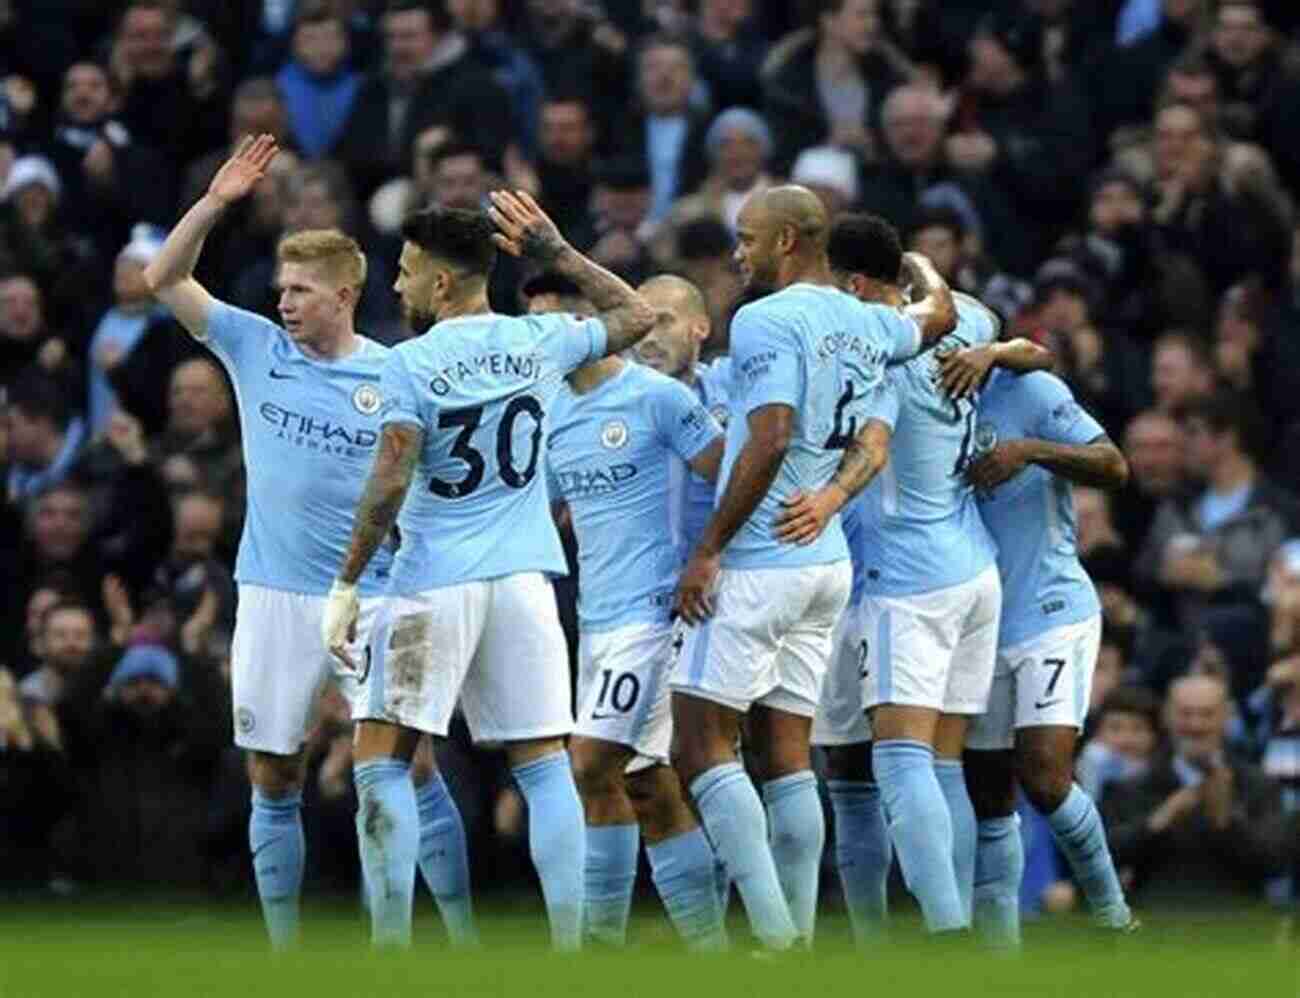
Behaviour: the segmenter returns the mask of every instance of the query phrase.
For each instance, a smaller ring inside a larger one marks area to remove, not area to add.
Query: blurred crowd
[[[738,281],[730,260],[736,214],[749,193],[788,179],[812,188],[832,212],[880,212],[957,287],[980,296],[1057,355],[1060,373],[1126,452],[1133,476],[1122,495],[1077,489],[1081,549],[1105,605],[1105,633],[1079,775],[1107,816],[1113,851],[1138,905],[1294,899],[1300,789],[1300,370],[1300,6],[1280,0],[437,0],[0,0],[0,467],[5,489],[0,518],[0,883],[60,889],[139,884],[224,892],[249,890],[246,775],[230,740],[228,652],[236,592],[230,575],[244,508],[236,400],[220,368],[149,296],[141,275],[167,231],[243,136],[269,131],[285,149],[252,200],[234,209],[210,238],[198,275],[215,295],[274,318],[273,248],[285,232],[336,225],[360,240],[371,260],[358,326],[388,344],[406,336],[392,291],[404,212],[427,203],[474,208],[495,185],[533,190],[573,244],[632,281],[669,270],[697,282],[713,310],[708,352],[723,353]],[[307,793],[309,884],[350,889],[357,880],[347,707],[328,695],[310,743]],[[522,807],[497,756],[469,749],[460,733],[441,751],[472,837],[478,887],[527,876],[518,840]],[[1026,807],[1026,911],[1069,909],[1075,894],[1036,816]],[[524,268],[505,259],[491,281],[494,307],[517,313]]]

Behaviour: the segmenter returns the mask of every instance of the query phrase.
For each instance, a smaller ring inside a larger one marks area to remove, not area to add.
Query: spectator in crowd
[[[720,220],[706,218],[687,223],[678,231],[675,248],[676,257],[666,269],[678,271],[701,291],[708,306],[711,327],[710,336],[704,346],[705,360],[727,351],[727,316],[740,291],[741,284],[733,259],[734,240],[731,231]]]
[[[231,497],[241,497],[243,493],[240,447],[232,395],[225,377],[215,362],[206,357],[197,357],[178,365],[171,375],[168,393],[168,425],[161,442],[161,456],[183,455],[196,466],[200,483],[208,489]],[[228,539],[242,519],[239,510],[231,510],[227,520]]]
[[[151,296],[143,279],[143,269],[156,256],[162,245],[161,233],[146,224],[134,228],[130,241],[117,253],[113,281],[114,305],[102,316],[90,340],[88,355],[86,418],[88,435],[92,438],[102,435],[120,402],[107,376],[133,349],[151,324],[165,320],[168,314]]]
[[[71,65],[64,76],[59,116],[46,152],[62,183],[61,209],[65,218],[77,220],[77,229],[90,237],[101,254],[110,255],[126,242],[130,227],[136,222],[168,223],[172,212],[173,180],[167,162],[158,151],[138,142],[116,114],[118,102],[108,70],[98,63],[86,61]]]
[[[70,408],[70,401],[52,379],[32,374],[11,386],[5,414],[10,458],[6,487],[9,502],[25,503],[55,487],[71,474],[87,438],[85,424]]]
[[[887,93],[913,74],[913,67],[882,35],[878,0],[821,0],[814,6],[817,13],[815,30],[801,32],[784,40],[770,53],[762,72],[765,114],[779,139],[774,168],[777,172],[788,173],[800,149],[807,145],[830,144],[850,149],[866,160],[874,159],[881,106]]]
[[[1075,770],[1081,786],[1095,800],[1101,800],[1110,784],[1131,783],[1147,773],[1161,740],[1160,703],[1147,689],[1136,686],[1116,686],[1102,701],[1091,720],[1091,735],[1080,752]]]
[[[656,34],[643,43],[637,55],[637,92],[640,115],[619,129],[621,156],[645,161],[649,168],[652,196],[649,219],[656,224],[666,218],[675,200],[699,187],[706,171],[705,133],[709,127],[709,116],[693,107],[691,101],[696,82],[692,52],[685,38]]]
[[[655,253],[660,260],[671,259],[675,253],[676,238],[681,227],[691,221],[703,218],[717,219],[733,231],[741,207],[750,196],[775,184],[775,179],[764,169],[773,151],[772,137],[764,121],[757,113],[745,108],[733,108],[715,118],[705,137],[705,145],[710,171],[697,192],[677,200],[657,229]]]
[[[92,523],[89,497],[85,489],[73,482],[64,482],[43,494],[31,504],[24,518],[24,531],[16,564],[21,567],[17,574],[23,585],[18,590],[14,606],[23,606],[44,578],[61,572],[66,578],[66,596],[97,607],[104,570],[89,540]]]
[[[1254,0],[1221,0],[1217,4],[1206,57],[1207,64],[1214,74],[1224,108],[1225,124],[1237,137],[1250,138],[1254,136],[1260,109],[1280,80],[1283,71],[1281,47],[1277,35],[1269,23],[1263,4]]]
[[[218,558],[225,517],[225,501],[218,495],[197,491],[178,497],[173,504],[173,538],[170,552],[157,569],[153,581],[160,591],[167,594],[176,619],[181,622],[180,643],[183,650],[191,655],[199,653],[201,634],[215,627],[231,632],[234,625],[235,589],[231,573]]]
[[[1186,330],[1170,330],[1158,337],[1154,345],[1151,368],[1151,388],[1156,409],[1177,417],[1213,394],[1215,387],[1215,369],[1211,353],[1204,339]]]
[[[1171,744],[1169,753],[1154,760],[1148,773],[1132,784],[1110,787],[1101,804],[1116,865],[1132,874],[1131,895],[1138,904],[1163,907],[1211,904],[1217,912],[1230,905],[1256,904],[1263,899],[1265,880],[1283,870],[1291,845],[1276,788],[1257,767],[1234,759],[1226,753],[1224,734],[1229,715],[1228,691],[1223,681],[1206,675],[1179,679],[1171,686],[1166,708]]]
[[[404,174],[417,135],[435,124],[447,125],[456,135],[471,136],[483,147],[501,155],[511,143],[510,100],[490,76],[471,62],[465,39],[453,30],[444,8],[417,0],[391,0],[383,17],[385,56],[383,68],[367,78],[352,106],[337,153],[347,167],[363,201],[385,181]]]
[[[326,0],[307,0],[296,10],[292,41],[292,58],[276,75],[276,83],[284,99],[289,131],[294,145],[308,160],[329,156],[337,144],[361,85],[361,76],[351,67],[348,32],[338,8]]]
[[[222,77],[220,55],[210,43],[194,46],[183,61],[172,44],[177,22],[176,8],[163,0],[130,0],[122,15],[112,42],[108,62],[122,102],[120,114],[123,124],[138,141],[167,153],[172,169],[172,184],[178,181],[181,166],[220,146],[225,127],[227,93]]]
[[[1126,427],[1123,442],[1125,455],[1131,469],[1130,482],[1116,499],[1116,522],[1129,550],[1136,551],[1145,539],[1161,503],[1177,494],[1186,482],[1184,455],[1185,440],[1181,424],[1171,415],[1156,409],[1148,409],[1132,419]]]
[[[549,93],[541,106],[538,162],[536,167],[540,186],[540,202],[568,240],[576,246],[594,241],[590,205],[594,181],[594,154],[598,136],[591,104],[585,96],[575,93]]]
[[[23,702],[54,707],[64,698],[67,688],[90,663],[96,650],[97,639],[95,619],[89,607],[76,602],[57,602],[43,613],[40,622],[42,661],[38,668],[26,675],[18,686],[19,697]]]
[[[592,199],[596,241],[587,252],[593,259],[614,271],[631,283],[639,283],[652,274],[654,266],[647,244],[653,229],[649,219],[652,203],[650,172],[635,158],[607,160],[598,167]]]
[[[701,81],[707,86],[712,106],[720,108],[741,106],[758,107],[761,102],[760,72],[770,44],[756,29],[753,16],[753,0],[700,0],[691,30],[691,41],[695,62]]]
[[[11,384],[31,374],[33,366],[44,376],[61,380],[66,397],[75,398],[78,379],[72,369],[72,359],[67,341],[47,327],[43,293],[35,280],[25,273],[10,273],[0,277],[0,384]]]
[[[819,197],[828,216],[832,221],[842,213],[853,207],[858,197],[859,181],[857,164],[852,154],[846,150],[831,146],[814,146],[803,150],[795,160],[789,179],[791,183],[806,187]]]
[[[1172,591],[1179,622],[1193,633],[1207,621],[1207,615],[1228,612],[1235,607],[1255,607],[1270,558],[1284,540],[1300,530],[1300,511],[1293,496],[1277,488],[1260,473],[1255,457],[1257,415],[1246,400],[1222,393],[1191,408],[1187,417],[1188,469],[1205,484],[1200,492],[1168,499],[1161,505],[1135,567],[1139,578]]]
[[[954,169],[985,178],[1009,195],[1018,208],[1019,222],[1027,234],[1026,251],[1032,255],[1015,259],[1005,254],[1000,262],[1015,273],[1028,273],[1034,259],[1041,259],[1074,219],[1077,203],[1083,192],[1093,148],[1088,106],[1071,79],[1049,82],[1042,69],[1042,25],[1035,16],[1020,12],[1002,13],[995,11],[984,20],[970,43],[970,66],[963,97],[946,144],[948,162]]]
[[[1267,702],[1268,717],[1268,733],[1261,752],[1261,769],[1267,777],[1280,787],[1283,812],[1292,818],[1300,831],[1300,652],[1277,661],[1268,672],[1261,699]],[[1292,869],[1269,884],[1269,897],[1276,904],[1294,903],[1300,895],[1300,883],[1295,874],[1300,865],[1293,861]],[[1300,565],[1295,574],[1300,580]]]

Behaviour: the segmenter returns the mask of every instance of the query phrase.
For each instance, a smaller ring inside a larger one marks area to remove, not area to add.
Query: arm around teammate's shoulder
[[[923,349],[933,346],[939,339],[956,328],[958,318],[954,297],[947,283],[927,258],[920,253],[908,252],[903,255],[903,274],[912,287],[913,300],[905,309],[905,313],[915,321],[920,329]]]
[[[206,194],[190,208],[168,236],[159,254],[145,269],[144,278],[150,292],[173,312],[180,323],[196,338],[205,339],[209,319],[215,299],[192,275],[206,239],[229,206],[247,195],[265,175],[266,170],[278,150],[274,139],[268,135],[245,140],[214,177]]]

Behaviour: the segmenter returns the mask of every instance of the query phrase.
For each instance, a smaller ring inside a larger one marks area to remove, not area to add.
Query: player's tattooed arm
[[[352,536],[339,578],[344,583],[355,584],[374,554],[391,532],[410,485],[423,440],[423,430],[415,424],[398,423],[386,425],[383,429],[372,469],[356,513]]]
[[[776,537],[786,543],[809,544],[819,537],[832,517],[875,478],[888,462],[892,429],[887,422],[871,418],[859,433],[848,442],[836,472],[824,487],[810,494],[796,493],[785,501],[785,508],[775,526]]]
[[[1073,483],[1108,490],[1123,488],[1128,478],[1128,465],[1121,451],[1108,437],[1103,436],[1083,445],[1061,444],[1034,438],[1005,440],[972,464],[966,475],[976,489],[986,492],[1012,478],[1030,464],[1036,464]]]
[[[912,302],[904,308],[905,313],[913,318],[921,329],[923,347],[933,346],[940,338],[953,330],[957,324],[957,310],[951,290],[946,282],[926,257],[919,253],[909,252],[903,255],[902,269],[905,282],[911,285],[912,293]]]
[[[618,353],[632,346],[646,335],[653,326],[655,315],[649,303],[622,279],[575,250],[563,237],[555,224],[526,192],[499,191],[491,193],[492,207],[489,213],[498,230],[494,240],[499,249],[512,255],[525,257],[572,280],[594,307],[607,332],[606,354]]]

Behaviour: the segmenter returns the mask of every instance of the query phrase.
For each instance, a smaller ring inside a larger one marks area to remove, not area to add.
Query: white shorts
[[[581,635],[579,646],[578,706],[575,734],[627,746],[638,754],[628,764],[629,773],[669,761],[672,731],[668,677],[674,660],[674,628],[668,623],[636,623],[612,630]]]
[[[812,723],[811,744],[830,747],[856,744],[871,741],[871,729],[863,698],[862,671],[866,663],[865,621],[866,617],[863,604],[846,606],[834,633],[832,657],[824,680],[821,697]]]
[[[952,714],[973,715],[985,712],[994,671],[1001,604],[1001,583],[996,567],[992,565],[971,581],[932,592],[901,597],[868,596],[863,602],[864,618],[863,640],[867,642],[865,669],[862,673],[863,703],[869,708],[885,703],[929,708]]]
[[[672,688],[746,713],[754,703],[808,718],[814,715],[832,646],[834,626],[847,603],[851,587],[851,569],[847,560],[826,564],[787,569],[724,569],[720,574],[713,618],[688,630],[671,679]]]
[[[503,742],[567,736],[573,725],[567,649],[559,621],[552,587],[542,574],[533,572],[436,588],[410,596],[388,596],[373,630],[367,665],[362,667],[358,693],[353,700],[353,718],[384,721],[445,737],[458,698],[471,734],[476,742]]]
[[[315,718],[317,705],[323,686],[336,676],[345,696],[355,684],[350,674],[326,649],[322,635],[322,619],[326,598],[241,583],[231,653],[231,678],[236,745],[245,749],[283,755],[297,754]],[[382,597],[362,599],[357,638],[350,649],[354,661],[361,661]]]
[[[967,748],[979,751],[1012,749],[1016,731],[1022,728],[1045,726],[1073,727],[1081,730],[1088,710],[1092,681],[1100,644],[1102,626],[1100,614],[1081,622],[1056,628],[1014,647],[1000,650],[987,712],[972,723],[967,736]]]

